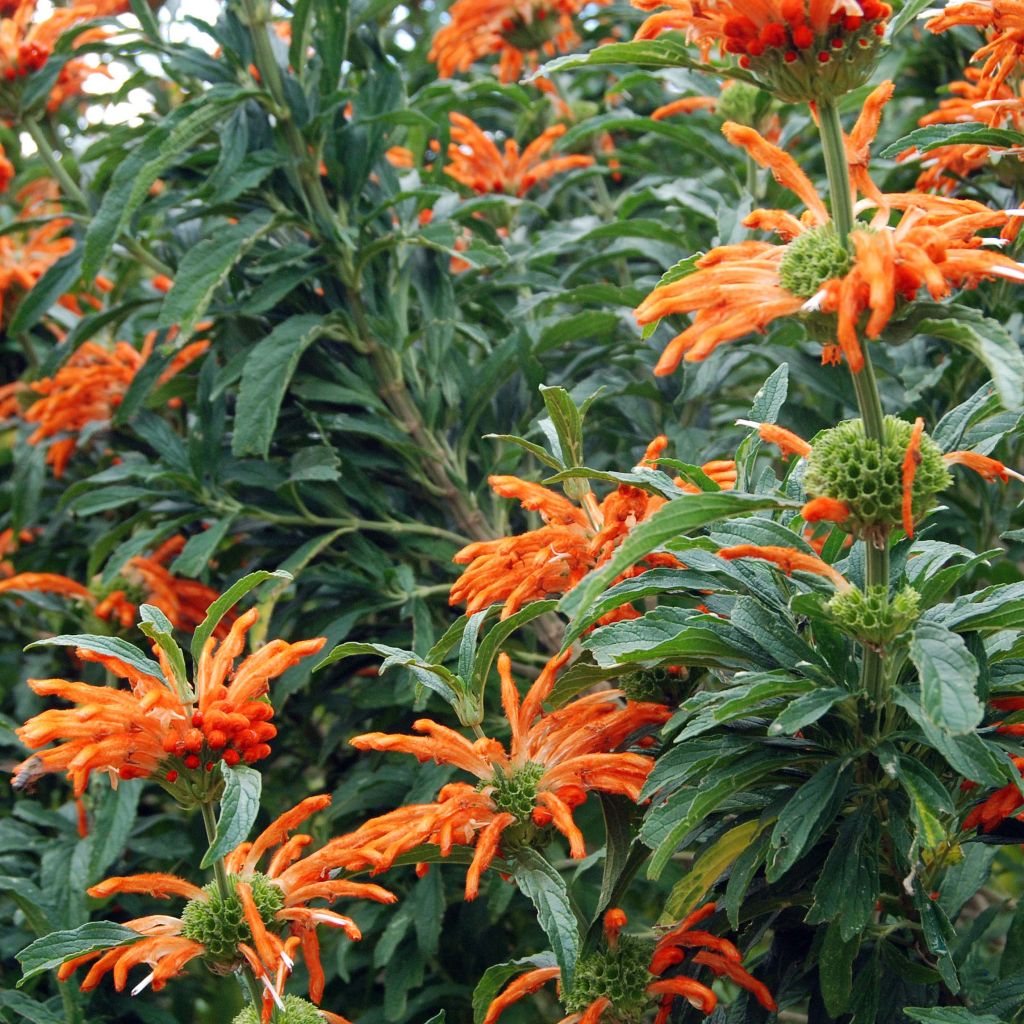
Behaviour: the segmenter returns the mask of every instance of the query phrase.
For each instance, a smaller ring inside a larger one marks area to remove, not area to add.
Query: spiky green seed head
[[[651,1006],[651,998],[645,989],[653,979],[648,969],[654,947],[652,942],[634,936],[620,935],[614,949],[604,946],[578,960],[572,987],[563,997],[564,1007],[569,1014],[581,1012],[596,999],[604,996],[612,1001],[611,1018],[620,1024],[639,1024]]]
[[[920,594],[912,587],[906,586],[889,599],[887,588],[880,585],[868,587],[865,592],[855,588],[835,595],[830,601],[828,607],[841,629],[859,641],[876,646],[883,646],[890,643],[910,628],[920,615]]]
[[[545,770],[543,765],[528,762],[524,767],[508,775],[496,771],[493,779],[490,783],[493,787],[492,799],[499,810],[513,814],[519,822],[529,822],[536,803],[538,783]]]
[[[818,435],[814,440],[803,483],[809,497],[830,497],[846,504],[852,514],[843,526],[856,536],[879,543],[902,521],[903,464],[913,430],[913,424],[889,415],[884,418],[884,438],[881,444],[866,438],[861,419],[846,421]],[[939,449],[927,434],[921,436],[920,457],[911,491],[913,520],[916,524],[935,504],[936,495],[951,484],[951,478]]]
[[[283,1012],[278,1010],[275,1019],[279,1024],[324,1024],[325,1019],[318,1008],[308,1001],[294,995],[284,995],[283,1000],[285,1008]],[[234,1019],[232,1024],[260,1024],[260,1015],[256,1008],[249,1003]]]
[[[226,900],[220,894],[214,881],[203,888],[208,897],[189,900],[182,912],[182,937],[201,943],[206,948],[206,960],[222,967],[235,964],[239,961],[238,947],[240,943],[252,944],[253,938],[244,914],[242,904],[235,887],[239,879],[235,876],[228,876],[233,892]],[[260,873],[256,873],[247,880],[252,890],[254,902],[264,924],[271,929],[277,929],[276,914],[284,907],[284,894],[280,887]]]
[[[811,299],[826,281],[845,276],[850,270],[852,263],[850,254],[842,244],[833,225],[829,223],[804,232],[788,244],[779,268],[780,283],[791,294],[804,299]]]

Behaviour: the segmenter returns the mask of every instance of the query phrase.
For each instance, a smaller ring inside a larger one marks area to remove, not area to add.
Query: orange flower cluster
[[[246,961],[264,987],[262,1020],[270,1021],[274,1005],[284,1009],[279,993],[293,968],[296,951],[302,950],[309,977],[309,996],[315,1004],[323,998],[324,981],[317,930],[318,924],[341,929],[354,941],[362,936],[351,918],[320,906],[309,906],[313,900],[365,899],[392,904],[397,897],[380,886],[330,878],[330,866],[320,856],[303,856],[313,837],[305,834],[288,835],[332,800],[326,794],[308,798],[280,816],[252,842],[243,842],[225,857],[225,869],[241,906],[250,941],[241,941],[228,955]],[[106,974],[113,972],[116,990],[123,990],[132,967],[146,963],[152,971],[132,989],[132,996],[148,987],[158,990],[195,958],[204,956],[220,961],[225,952],[195,939],[190,922],[207,917],[207,932],[216,931],[219,896],[210,887],[200,888],[176,876],[158,873],[110,878],[90,888],[87,894],[99,900],[121,893],[144,893],[159,899],[178,897],[190,901],[180,918],[161,915],[130,920],[124,925],[144,937],[134,944],[92,952],[63,963],[57,976],[64,981],[80,966],[95,961],[80,986],[84,992],[96,988]],[[343,1018],[323,1012],[328,1022],[343,1022]],[[257,870],[262,859],[271,856],[265,871]]]
[[[985,34],[988,40],[972,56],[972,62],[981,62],[980,83],[988,98],[997,98],[1001,88],[1019,68],[1024,56],[1024,0],[959,0],[949,4],[938,14],[925,24],[928,29],[936,34],[964,26],[973,27]]]
[[[132,593],[123,588],[115,589],[99,599],[87,587],[65,576],[48,573],[10,573],[7,578],[0,580],[0,593],[26,591],[59,594],[83,601],[90,606],[97,617],[106,621],[113,621],[126,629],[136,622],[139,604],[152,604],[164,613],[175,628],[190,631],[202,622],[209,606],[218,596],[217,592],[203,583],[174,576],[165,565],[184,548],[186,537],[177,534],[166,541],[149,556],[135,556],[128,561],[120,573],[121,578],[132,587]],[[223,635],[234,618],[226,615],[218,627],[218,635]]]
[[[1015,88],[1005,82],[994,86],[982,76],[980,69],[966,68],[965,80],[954,82],[948,87],[950,98],[940,101],[938,109],[921,117],[917,123],[922,127],[940,124],[983,124],[993,128],[1008,128],[1020,131],[1024,126],[1024,96],[1019,83]],[[993,152],[999,153],[999,148],[977,144],[957,144],[937,147],[921,155],[914,147],[899,155],[901,161],[918,160],[923,168],[916,182],[916,188],[952,193],[963,180],[990,162]]]
[[[455,0],[448,11],[450,20],[434,37],[427,59],[437,63],[439,73],[443,78],[467,71],[474,63],[495,53],[499,54],[498,75],[502,83],[518,81],[525,66],[536,67],[540,55],[550,57],[573,48],[579,41],[572,19],[585,5],[585,0]],[[595,0],[604,4],[608,0]]]
[[[640,980],[646,994],[659,998],[655,1024],[668,1022],[674,1000],[683,998],[704,1015],[712,1014],[718,1004],[717,995],[706,985],[688,976],[662,977],[667,971],[686,962],[688,950],[698,949],[688,964],[708,968],[715,977],[726,977],[742,988],[750,992],[764,1009],[774,1013],[777,1006],[768,988],[752,976],[742,965],[742,954],[732,942],[694,927],[716,911],[716,903],[709,903],[697,909],[663,935],[653,946],[646,977]],[[561,979],[559,967],[546,967],[527,972],[514,979],[489,1005],[482,1024],[494,1024],[506,1009],[552,980]],[[606,1014],[614,1015],[615,1006],[608,994],[587,992],[587,996],[594,995],[584,1010],[565,1016],[559,1024],[598,1024]],[[627,917],[623,911],[613,908],[605,913],[603,922],[609,958],[614,958]],[[623,971],[615,972],[618,989],[627,988],[634,979]],[[631,1005],[641,993],[627,991]]]
[[[78,0],[65,7],[55,7],[42,19],[36,19],[39,6],[37,0],[19,0],[0,19],[0,93],[8,114],[13,113],[15,105],[7,99],[2,82],[13,83],[42,69],[47,62],[60,36],[80,24],[91,19],[124,12],[130,5],[124,0]],[[47,108],[53,111],[70,98],[80,95],[84,81],[93,73],[106,73],[105,67],[92,65],[76,57],[66,62],[51,89]],[[108,32],[98,27],[81,32],[75,39],[75,47],[106,38]]]
[[[670,341],[654,369],[660,376],[674,371],[682,360],[703,361],[720,345],[766,329],[774,320],[803,313],[835,314],[837,345],[826,345],[822,361],[834,362],[844,355],[852,371],[859,372],[864,362],[857,331],[862,314],[869,314],[864,331],[869,338],[878,338],[893,314],[897,300],[911,301],[925,288],[934,300],[944,298],[955,288],[970,288],[993,276],[1024,282],[1024,266],[985,246],[979,230],[1006,227],[1011,215],[972,201],[910,193],[882,194],[867,176],[868,148],[877,130],[881,109],[892,95],[892,83],[885,82],[870,95],[846,143],[853,184],[877,211],[871,223],[857,222],[851,236],[853,252],[845,255],[834,235],[827,209],[812,183],[793,158],[750,128],[729,122],[722,128],[729,141],[744,148],[756,162],[770,169],[778,182],[795,193],[807,207],[801,219],[781,210],[755,210],[743,221],[746,227],[777,232],[784,244],[751,241],[715,248],[696,262],[696,271],[657,287],[635,310],[638,323],[645,326],[672,314],[695,313],[692,324]],[[892,211],[902,212],[896,227],[888,226]],[[834,263],[835,271],[819,277],[828,259]]]
[[[452,140],[448,149],[449,164],[443,170],[461,184],[481,194],[499,193],[522,196],[536,184],[564,171],[592,166],[595,162],[592,156],[580,154],[551,157],[546,156],[567,130],[564,124],[552,125],[520,152],[517,142],[511,139],[505,141],[503,154],[487,135],[470,118],[454,111],[450,116]]]
[[[152,353],[157,332],[150,332],[139,350],[125,342],[117,342],[112,349],[91,341],[81,345],[52,378],[45,378],[20,387],[21,392],[29,390],[41,396],[19,414],[24,420],[37,425],[28,442],[35,445],[51,439],[46,459],[57,479],[61,477],[78,444],[77,436],[88,424],[109,421],[135,377]],[[188,343],[178,352],[158,379],[158,384],[165,384],[206,351],[210,344],[206,339]]]
[[[274,710],[267,699],[269,681],[322,648],[325,637],[292,643],[275,639],[234,666],[244,647],[247,633],[258,618],[255,608],[237,618],[222,642],[211,636],[202,651],[197,670],[195,699],[189,699],[168,682],[175,677],[161,650],[157,648],[163,679],[115,656],[77,647],[76,654],[81,660],[98,663],[129,684],[129,690],[57,679],[29,680],[30,687],[41,696],[57,696],[77,706],[70,709],[50,709],[30,719],[16,731],[21,741],[37,753],[15,767],[15,785],[22,784],[40,772],[66,772],[78,797],[84,792],[93,771],[106,771],[112,780],[157,776],[173,787],[182,772],[209,772],[220,759],[230,765],[255,762],[270,754],[269,740],[277,733],[271,722]],[[39,749],[56,740],[57,746]]]
[[[503,605],[502,618],[510,616],[529,601],[568,592],[591,570],[607,562],[636,524],[649,518],[667,500],[624,483],[598,503],[592,492],[584,496],[582,508],[561,495],[542,486],[510,476],[494,476],[488,480],[493,490],[503,497],[517,498],[525,509],[539,512],[545,525],[519,535],[469,544],[455,555],[454,562],[469,566],[450,591],[450,604],[466,602],[468,615],[501,601]],[[728,459],[704,463],[701,470],[724,489],[735,486],[736,464]],[[629,578],[657,566],[677,567],[679,563],[671,554],[651,553],[619,579]],[[639,468],[652,464],[669,444],[666,437],[660,436],[650,443]],[[601,622],[636,616],[628,605]],[[692,485],[676,481],[685,490],[697,491]]]
[[[503,838],[514,848],[516,844],[528,845],[538,828],[551,825],[568,840],[572,858],[585,857],[584,839],[571,814],[594,791],[623,795],[635,801],[654,763],[647,755],[617,750],[634,736],[666,722],[671,713],[661,704],[625,701],[617,689],[584,696],[555,711],[544,713],[543,704],[554,688],[557,672],[569,655],[552,657],[522,699],[511,673],[511,660],[503,652],[498,659],[502,703],[512,736],[508,750],[497,740],[482,735],[473,742],[454,730],[424,718],[412,726],[422,736],[370,733],[350,741],[359,750],[394,751],[413,754],[419,760],[453,765],[477,777],[479,784],[453,783],[443,787],[434,803],[407,806],[367,822],[344,840],[353,852],[350,867],[372,866],[375,873],[387,869],[399,855],[423,844],[437,845],[446,857],[454,845],[476,846],[467,875],[465,893],[467,900],[477,896],[481,876],[500,851]]]

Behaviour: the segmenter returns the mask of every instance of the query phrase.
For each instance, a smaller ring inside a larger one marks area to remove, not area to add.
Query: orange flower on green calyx
[[[157,333],[151,331],[140,350],[125,342],[119,342],[111,349],[95,342],[83,343],[53,377],[32,382],[29,386],[39,397],[21,413],[22,419],[37,426],[28,439],[31,444],[49,443],[46,460],[52,467],[55,478],[61,477],[78,444],[78,435],[87,425],[110,420],[136,375],[151,356]],[[186,344],[174,357],[158,379],[158,385],[166,383],[204,353],[210,345],[205,339]]]
[[[600,502],[587,490],[580,505],[543,486],[509,476],[492,476],[488,483],[502,497],[517,498],[525,509],[539,513],[545,525],[519,535],[469,544],[455,555],[454,562],[468,566],[450,592],[450,604],[466,603],[468,615],[500,601],[504,619],[530,601],[568,592],[592,569],[607,562],[636,524],[647,519],[668,500],[629,485],[621,485]],[[705,463],[700,469],[724,490],[734,487],[736,479],[736,464],[729,459]],[[680,565],[672,555],[652,552],[619,579],[632,577],[652,567]],[[650,467],[666,448],[668,439],[661,435],[650,444],[637,470]],[[600,621],[603,623],[637,616],[628,604]],[[698,489],[678,479],[677,486],[692,492]]]
[[[158,990],[194,959],[202,957],[213,972],[223,975],[247,964],[264,987],[262,1020],[269,1020],[274,1006],[285,1009],[280,994],[301,950],[309,977],[309,998],[316,1004],[322,999],[325,979],[320,959],[317,926],[340,928],[350,939],[359,940],[361,932],[351,919],[312,901],[332,903],[340,899],[367,899],[383,903],[395,903],[396,896],[378,885],[331,878],[320,857],[304,855],[313,838],[306,834],[289,835],[305,820],[331,803],[327,795],[309,797],[282,815],[252,842],[243,842],[225,857],[224,864],[231,892],[226,898],[213,882],[201,888],[173,875],[148,874],[110,878],[88,889],[88,895],[98,900],[122,893],[140,893],[163,899],[178,897],[188,900],[179,917],[155,915],[124,922],[142,937],[134,944],[93,952],[65,962],[57,974],[62,982],[83,964],[93,963],[81,984],[82,991],[94,990],[111,971],[117,991],[125,989],[131,969],[143,963],[152,969],[130,992],[134,996],[148,987]]]
[[[494,54],[499,54],[498,77],[502,83],[518,81],[525,68],[535,68],[541,58],[570,50],[580,42],[572,19],[586,4],[586,0],[456,0],[448,10],[450,21],[439,30],[433,40],[427,59],[437,63],[439,75],[446,78],[469,70],[473,64]]]
[[[558,670],[569,655],[551,658],[522,700],[511,674],[511,661],[503,652],[498,661],[503,709],[511,732],[509,747],[484,735],[473,741],[449,728],[424,718],[412,726],[422,736],[370,733],[350,740],[357,749],[410,753],[422,762],[430,760],[457,767],[479,779],[478,784],[453,783],[443,787],[434,803],[402,808],[366,823],[344,840],[357,855],[350,866],[371,865],[376,873],[389,867],[399,855],[423,844],[437,845],[446,857],[454,845],[475,845],[475,853],[467,874],[465,898],[476,898],[482,874],[503,846],[510,850],[533,843],[548,824],[568,839],[572,858],[585,857],[584,837],[573,819],[573,809],[583,803],[591,791],[625,795],[635,802],[654,763],[652,757],[617,748],[666,721],[671,713],[661,704],[624,701],[619,690],[609,690],[580,698],[548,714],[541,707],[553,690]]]
[[[600,1021],[639,1021],[656,1005],[658,1009],[654,1024],[666,1023],[675,1000],[681,997],[706,1016],[713,1012],[719,1000],[709,986],[687,975],[663,976],[674,968],[707,968],[713,977],[725,977],[752,994],[762,1007],[772,1013],[778,1008],[768,989],[742,966],[742,954],[732,942],[693,927],[714,913],[717,905],[710,903],[698,909],[655,941],[621,933],[627,922],[626,913],[614,907],[604,914],[605,944],[579,959],[571,989],[560,988],[559,998],[567,1014],[559,1024],[596,1024]],[[561,981],[559,967],[543,967],[521,974],[490,1002],[482,1024],[494,1024],[506,1009],[551,981]]]
[[[633,6],[652,13],[638,29],[635,39],[652,39],[667,31],[681,31],[700,47],[703,59],[707,60],[712,50],[737,56],[740,67],[748,71],[762,87],[786,102],[811,102],[836,98],[865,84],[877,64],[892,6],[875,0],[714,0],[632,0]]]
[[[922,127],[940,124],[984,124],[992,128],[1007,128],[1019,131],[1024,127],[1024,97],[1021,83],[1009,84],[1001,83],[994,87],[983,78],[979,68],[966,68],[964,80],[951,83],[946,89],[951,97],[941,100],[937,109],[921,117],[917,124]],[[938,191],[947,194],[956,191],[965,180],[981,168],[988,167],[1004,148],[978,144],[955,144],[935,147],[922,154],[914,146],[900,154],[898,160],[919,162],[922,170],[915,184],[918,189]],[[1000,162],[1000,172],[1007,165],[1005,156]],[[1013,165],[1019,167],[1019,159]]]
[[[190,631],[202,622],[210,605],[219,595],[214,589],[200,582],[174,576],[166,567],[166,563],[183,549],[186,539],[182,534],[170,538],[149,556],[136,556],[128,560],[118,574],[125,585],[98,595],[87,587],[70,578],[58,574],[29,572],[13,573],[0,581],[0,592],[30,592],[59,594],[85,603],[99,619],[116,623],[126,630],[137,621],[139,604],[152,604],[164,613],[175,628]],[[219,638],[224,636],[235,616],[230,612],[218,625],[215,634]]]
[[[25,80],[46,65],[60,37],[74,27],[91,19],[124,11],[127,5],[119,0],[82,0],[64,7],[50,8],[48,14],[41,17],[37,0],[20,0],[0,21],[0,109],[7,118],[19,114],[19,92]],[[103,65],[90,64],[80,58],[72,58],[63,65],[50,91],[46,109],[53,111],[66,101],[81,94],[84,81],[94,73],[109,74]],[[74,40],[74,48],[106,38],[108,34],[103,28],[91,28],[79,33]]]
[[[130,685],[128,689],[55,679],[29,680],[29,685],[39,696],[54,696],[72,703],[74,708],[46,710],[30,719],[16,731],[22,742],[36,753],[15,767],[15,786],[26,784],[41,772],[66,772],[77,797],[85,791],[92,771],[107,772],[113,785],[119,779],[153,777],[185,805],[219,784],[219,776],[210,774],[219,760],[231,765],[256,762],[270,754],[269,742],[276,734],[272,706],[267,699],[270,681],[324,646],[325,637],[291,643],[275,639],[234,665],[244,648],[247,633],[259,616],[254,608],[239,617],[221,642],[211,636],[204,646],[197,669],[194,700],[184,700],[170,681],[174,674],[157,647],[163,679],[114,656],[77,647],[76,653],[80,660],[99,663]]]
[[[451,142],[448,149],[449,164],[444,167],[445,173],[461,184],[481,194],[504,194],[522,196],[535,185],[555,175],[570,170],[592,166],[595,162],[592,156],[579,154],[549,157],[549,152],[567,130],[563,123],[548,128],[521,152],[517,143],[510,139],[504,142],[504,153],[470,118],[454,111],[450,116],[451,126]]]
[[[799,315],[812,336],[823,339],[823,362],[837,362],[843,356],[854,373],[865,364],[858,333],[877,340],[900,302],[912,302],[923,289],[936,301],[992,277],[1024,282],[1024,266],[998,252],[986,249],[982,229],[1007,227],[1013,213],[990,210],[978,202],[916,193],[881,193],[867,174],[869,147],[878,126],[881,110],[892,94],[892,83],[880,85],[867,100],[845,144],[853,188],[865,197],[856,209],[877,211],[870,222],[857,221],[851,234],[852,252],[844,247],[812,182],[793,158],[750,128],[727,122],[723,130],[729,141],[744,148],[756,162],[770,169],[778,182],[796,194],[807,208],[800,218],[782,210],[755,210],[743,221],[746,227],[778,233],[783,244],[751,241],[715,248],[695,262],[696,270],[657,286],[635,311],[638,323],[645,326],[673,314],[693,314],[693,323],[669,342],[654,370],[659,376],[674,371],[682,360],[701,361],[721,344],[765,331],[775,320]],[[893,227],[888,223],[894,211],[901,215]]]
[[[985,35],[986,41],[972,56],[972,62],[981,63],[979,84],[983,86],[989,96],[995,96],[1002,85],[1009,80],[1019,68],[1024,57],[1024,2],[1020,0],[956,0],[947,4],[942,11],[925,24],[928,29],[937,34],[961,27],[974,27]]]

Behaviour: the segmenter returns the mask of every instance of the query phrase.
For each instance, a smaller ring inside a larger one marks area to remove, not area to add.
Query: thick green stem
[[[37,148],[39,155],[61,188],[65,195],[80,205],[83,209],[88,210],[88,204],[85,195],[58,158],[54,154],[51,142],[46,136],[38,122],[31,118],[25,117],[20,124],[32,139]]]
[[[829,184],[833,221],[840,240],[847,249],[851,247],[850,234],[855,225],[851,186],[843,133],[837,105],[830,99],[818,104],[819,126]],[[878,387],[868,347],[863,344],[864,365],[860,371],[852,374],[856,398],[867,438],[877,442],[881,451],[884,441],[884,416]],[[882,654],[866,645],[863,650],[861,682],[864,691],[878,704],[884,700],[885,671]],[[866,554],[866,582],[868,586],[889,586],[889,553],[887,536],[878,546],[868,542]]]
[[[258,1016],[262,1005],[262,991],[258,981],[249,967],[245,965],[241,970],[242,979]],[[215,878],[218,891],[222,899],[228,900],[234,893],[230,883],[224,863],[223,858],[217,858],[214,863]],[[212,844],[216,834],[216,822],[212,801],[203,801],[200,806],[208,842]]]

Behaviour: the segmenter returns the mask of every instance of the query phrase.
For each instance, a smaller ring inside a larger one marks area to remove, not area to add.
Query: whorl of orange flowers
[[[453,179],[481,194],[495,193],[522,196],[537,183],[569,170],[591,166],[595,162],[592,156],[580,154],[551,157],[546,156],[566,131],[565,124],[557,124],[548,128],[520,152],[518,143],[510,138],[504,142],[504,153],[470,118],[454,111],[451,116],[451,142],[448,149],[449,164],[443,169]]]
[[[63,575],[37,572],[11,573],[0,581],[0,592],[34,592],[59,594],[87,603],[98,618],[115,622],[123,628],[133,625],[137,619],[138,606],[143,603],[153,605],[164,613],[175,628],[190,631],[202,622],[209,606],[218,596],[218,592],[201,582],[173,576],[165,564],[183,549],[187,539],[182,535],[174,535],[148,556],[136,556],[128,560],[118,575],[130,586],[131,592],[123,588],[112,590],[99,599],[88,587]],[[217,628],[217,636],[224,635],[234,617],[226,615]]]
[[[675,1000],[681,998],[705,1015],[711,1014],[717,1006],[717,996],[706,984],[684,975],[663,976],[670,970],[681,965],[708,968],[715,977],[725,977],[752,994],[764,1009],[773,1012],[778,1008],[769,990],[742,966],[742,955],[733,943],[694,926],[715,913],[716,903],[709,903],[697,909],[668,931],[654,944],[619,934],[627,922],[625,913],[615,907],[604,914],[605,948],[592,955],[606,961],[620,998],[627,997],[632,1010],[644,995],[655,997],[658,1007],[655,1024],[666,1024]],[[494,1024],[508,1008],[552,980],[561,981],[559,967],[545,967],[529,971],[514,979],[490,1002],[482,1024]],[[575,988],[561,994],[562,999],[584,1007],[563,1018],[560,1024],[598,1024],[603,1019],[616,1020],[616,1005],[607,993],[596,991],[577,992]],[[646,972],[637,971],[634,957],[645,947],[651,952]],[[620,954],[621,948],[627,950],[625,957]]]
[[[468,544],[455,555],[454,562],[468,566],[450,591],[450,604],[466,603],[468,615],[499,601],[503,605],[502,618],[508,617],[529,601],[563,593],[572,589],[588,572],[608,561],[634,526],[650,517],[667,500],[627,484],[620,485],[599,503],[589,491],[580,506],[546,487],[510,476],[493,476],[488,480],[493,490],[502,497],[517,498],[525,509],[539,513],[545,525],[519,535]],[[706,463],[700,468],[723,489],[735,486],[736,466],[730,459]],[[655,566],[677,567],[679,563],[673,556],[655,551],[619,578],[629,578]],[[661,435],[650,443],[639,468],[649,465],[666,449],[668,439]],[[637,615],[628,605],[601,620],[605,622]],[[685,490],[697,490],[690,485],[676,481]]]
[[[512,675],[510,659],[503,652],[498,659],[502,704],[511,734],[509,747],[485,735],[473,740],[426,718],[413,723],[419,736],[371,733],[350,740],[357,749],[411,753],[419,760],[452,765],[478,778],[479,784],[452,783],[443,787],[434,803],[406,807],[368,822],[345,839],[350,849],[359,851],[351,866],[372,865],[375,872],[387,869],[400,854],[425,843],[439,845],[444,856],[456,845],[475,845],[475,853],[467,874],[465,896],[470,900],[478,894],[481,875],[499,852],[504,837],[513,843],[528,842],[536,827],[551,825],[568,840],[572,858],[585,857],[584,839],[571,813],[593,791],[620,794],[636,801],[654,762],[649,756],[618,749],[638,734],[664,723],[671,713],[661,704],[624,701],[619,690],[609,690],[583,697],[547,714],[542,708],[568,655],[552,657],[522,699]]]
[[[1024,2],[1020,0],[951,0],[942,11],[926,23],[926,27],[936,34],[963,26],[975,27],[986,36],[986,42],[972,55],[972,61],[981,63],[979,83],[990,97],[994,97],[1024,59]]]
[[[541,55],[548,57],[569,50],[580,41],[571,19],[585,6],[586,0],[455,0],[448,11],[451,21],[439,30],[433,40],[428,59],[437,63],[440,77],[449,77],[468,70],[475,62],[499,53],[498,76],[502,83],[518,81],[525,66],[535,67]],[[595,0],[604,4],[608,0]]]
[[[240,942],[227,956],[246,961],[264,987],[263,1020],[269,1020],[275,1003],[283,1010],[279,994],[294,965],[295,954],[301,949],[309,976],[309,996],[317,1004],[323,996],[324,980],[317,929],[319,925],[342,929],[354,941],[362,936],[352,919],[322,906],[309,906],[313,900],[367,899],[383,903],[395,903],[396,896],[377,885],[332,878],[322,859],[303,855],[313,838],[307,834],[289,835],[305,820],[331,803],[329,795],[311,796],[280,816],[252,842],[243,842],[225,857],[225,868],[244,915],[250,942]],[[190,901],[180,917],[149,916],[128,921],[124,925],[144,937],[134,944],[89,953],[63,963],[57,976],[64,981],[80,966],[95,961],[80,986],[86,991],[96,988],[106,974],[113,972],[116,990],[123,991],[131,968],[143,963],[152,971],[132,989],[132,996],[150,986],[157,991],[194,959],[203,955],[224,960],[224,950],[211,950],[194,936],[193,921],[207,917],[207,931],[215,931],[218,894],[211,887],[201,888],[173,875],[157,873],[110,878],[90,888],[87,894],[99,900],[121,893],[144,893],[159,899],[179,897]],[[267,856],[270,860],[262,871],[258,866]],[[327,1014],[328,1019],[343,1020]]]
[[[151,355],[157,332],[150,332],[139,350],[125,342],[117,342],[112,349],[92,341],[84,343],[52,377],[32,382],[27,387],[40,396],[21,413],[22,418],[37,427],[28,440],[32,445],[50,441],[46,459],[57,479],[61,477],[78,443],[77,435],[90,423],[109,421],[139,371]],[[189,343],[177,353],[158,379],[158,384],[166,383],[207,350],[209,341],[200,340]]]
[[[184,772],[203,774],[221,760],[230,765],[256,762],[270,754],[269,742],[274,736],[273,707],[266,699],[270,681],[324,646],[325,637],[293,643],[275,639],[234,666],[244,647],[247,633],[258,618],[255,608],[238,617],[222,641],[210,636],[202,652],[197,669],[195,698],[189,701],[170,683],[174,675],[158,648],[163,678],[149,674],[115,656],[77,648],[76,655],[84,661],[97,662],[130,685],[127,689],[57,679],[29,680],[29,685],[38,695],[58,697],[76,706],[66,709],[50,709],[30,719],[16,731],[19,737],[35,754],[15,767],[15,784],[23,784],[40,772],[66,772],[77,796],[83,794],[93,771],[106,771],[112,780],[156,776],[173,786]],[[40,749],[56,740],[57,746]]]
[[[987,228],[1005,228],[1011,217],[1007,212],[991,210],[977,202],[923,194],[879,192],[867,174],[868,149],[877,129],[881,109],[892,94],[892,83],[885,82],[871,94],[846,142],[853,186],[866,197],[857,209],[876,208],[872,222],[857,221],[851,236],[852,252],[847,254],[836,237],[826,207],[810,180],[793,158],[748,127],[727,122],[722,129],[729,141],[742,147],[806,205],[800,219],[782,210],[755,210],[743,221],[746,227],[778,233],[784,244],[750,241],[715,248],[696,262],[696,271],[657,287],[635,310],[638,323],[645,326],[671,314],[694,313],[692,324],[670,341],[654,369],[659,375],[673,372],[682,360],[703,361],[720,345],[766,329],[774,320],[803,313],[834,314],[836,345],[826,345],[822,360],[835,362],[841,352],[854,372],[859,372],[864,362],[858,334],[862,315],[869,314],[863,330],[869,339],[879,338],[900,300],[912,301],[923,288],[934,299],[943,299],[955,288],[970,288],[993,276],[1024,282],[1024,265],[984,246],[986,240],[977,233]],[[893,211],[901,213],[895,227],[888,224]],[[832,273],[820,269],[832,263]]]
[[[977,68],[966,68],[964,80],[951,83],[948,87],[949,98],[941,100],[937,109],[921,117],[918,121],[920,127],[942,124],[984,124],[992,128],[1010,128],[1019,131],[1024,127],[1024,97],[1021,93],[1022,83],[991,85]],[[994,153],[1000,153],[999,148],[978,144],[956,144],[936,147],[923,154],[912,148],[899,155],[901,161],[919,161],[922,170],[916,182],[916,188],[950,193],[958,188],[963,180],[990,163]]]

